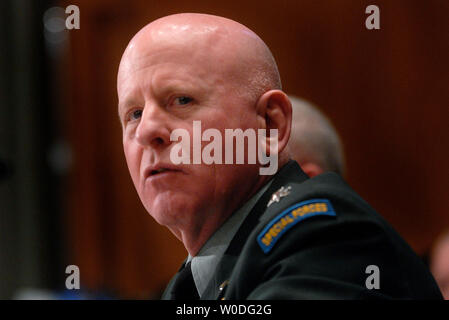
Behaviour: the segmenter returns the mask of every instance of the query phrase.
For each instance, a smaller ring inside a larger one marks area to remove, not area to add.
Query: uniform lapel
[[[260,198],[246,218],[229,245],[215,272],[214,276],[208,285],[201,299],[216,299],[221,297],[222,293],[219,288],[225,281],[230,279],[234,267],[248,236],[262,217],[271,216],[271,213],[279,212],[279,208],[284,206],[284,202],[279,206],[274,204],[266,208],[273,194],[288,183],[301,183],[309,178],[301,169],[297,162],[291,160],[276,174],[270,186],[267,190]]]
[[[220,261],[214,274],[214,276],[209,283],[201,298],[203,300],[215,300],[220,298],[220,292],[219,288],[225,281],[229,279],[234,267],[237,260],[237,256],[232,255],[228,254],[225,254]]]
[[[240,254],[243,244],[247,241],[248,236],[257,224],[260,219],[268,215],[272,212],[278,212],[281,207],[285,206],[286,201],[283,199],[278,203],[273,204],[268,207],[266,206],[272,197],[272,195],[282,187],[286,187],[290,184],[295,183],[299,184],[309,178],[295,161],[291,160],[279,171],[273,179],[274,179],[267,191],[262,195],[251,211],[234,237],[226,252],[226,253],[237,256]],[[295,192],[294,188],[291,192]]]

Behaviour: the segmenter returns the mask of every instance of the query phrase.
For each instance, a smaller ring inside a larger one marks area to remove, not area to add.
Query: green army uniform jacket
[[[295,161],[290,161],[275,175],[269,188],[260,198],[246,218],[229,245],[201,299],[221,299],[232,300],[255,299],[442,299],[439,289],[429,271],[409,246],[375,210],[351,189],[337,173],[325,173],[310,179]],[[165,290],[162,299],[172,299],[171,290],[176,279],[176,274]]]

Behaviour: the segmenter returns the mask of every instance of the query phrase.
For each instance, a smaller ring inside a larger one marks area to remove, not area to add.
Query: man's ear
[[[262,95],[257,102],[256,108],[260,123],[259,128],[266,129],[267,140],[266,150],[266,154],[280,154],[286,147],[290,137],[292,117],[292,108],[291,103],[287,95],[282,90],[270,90]],[[270,149],[270,146],[275,146],[272,141],[277,138],[277,142],[278,150],[274,150]],[[270,129],[277,129],[277,137],[270,136]]]

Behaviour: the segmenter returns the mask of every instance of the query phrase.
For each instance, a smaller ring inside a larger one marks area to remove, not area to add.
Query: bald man
[[[316,107],[310,103],[292,95],[288,95],[292,104],[292,124],[290,140],[288,144],[291,157],[299,163],[302,169],[309,177],[313,177],[322,173],[329,171],[335,172],[343,176],[345,171],[344,164],[344,157],[342,144],[339,135],[328,118]]]
[[[310,179],[290,157],[286,148],[291,131],[291,102],[281,88],[279,72],[270,50],[256,34],[241,24],[225,18],[201,14],[178,14],[161,18],[147,25],[134,36],[125,50],[119,67],[117,85],[124,151],[131,177],[144,207],[157,222],[167,227],[185,246],[189,256],[165,289],[162,299],[280,299],[407,298],[437,298],[442,297],[430,274],[408,246],[374,210],[350,189],[337,174],[327,173]],[[365,273],[374,265],[379,267],[375,275]]]

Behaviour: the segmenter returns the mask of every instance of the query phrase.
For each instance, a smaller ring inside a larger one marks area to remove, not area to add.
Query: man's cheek
[[[132,152],[131,148],[125,148],[125,156],[129,172],[133,181],[137,188],[138,179],[139,181],[140,171],[140,161],[137,156],[137,152]]]

